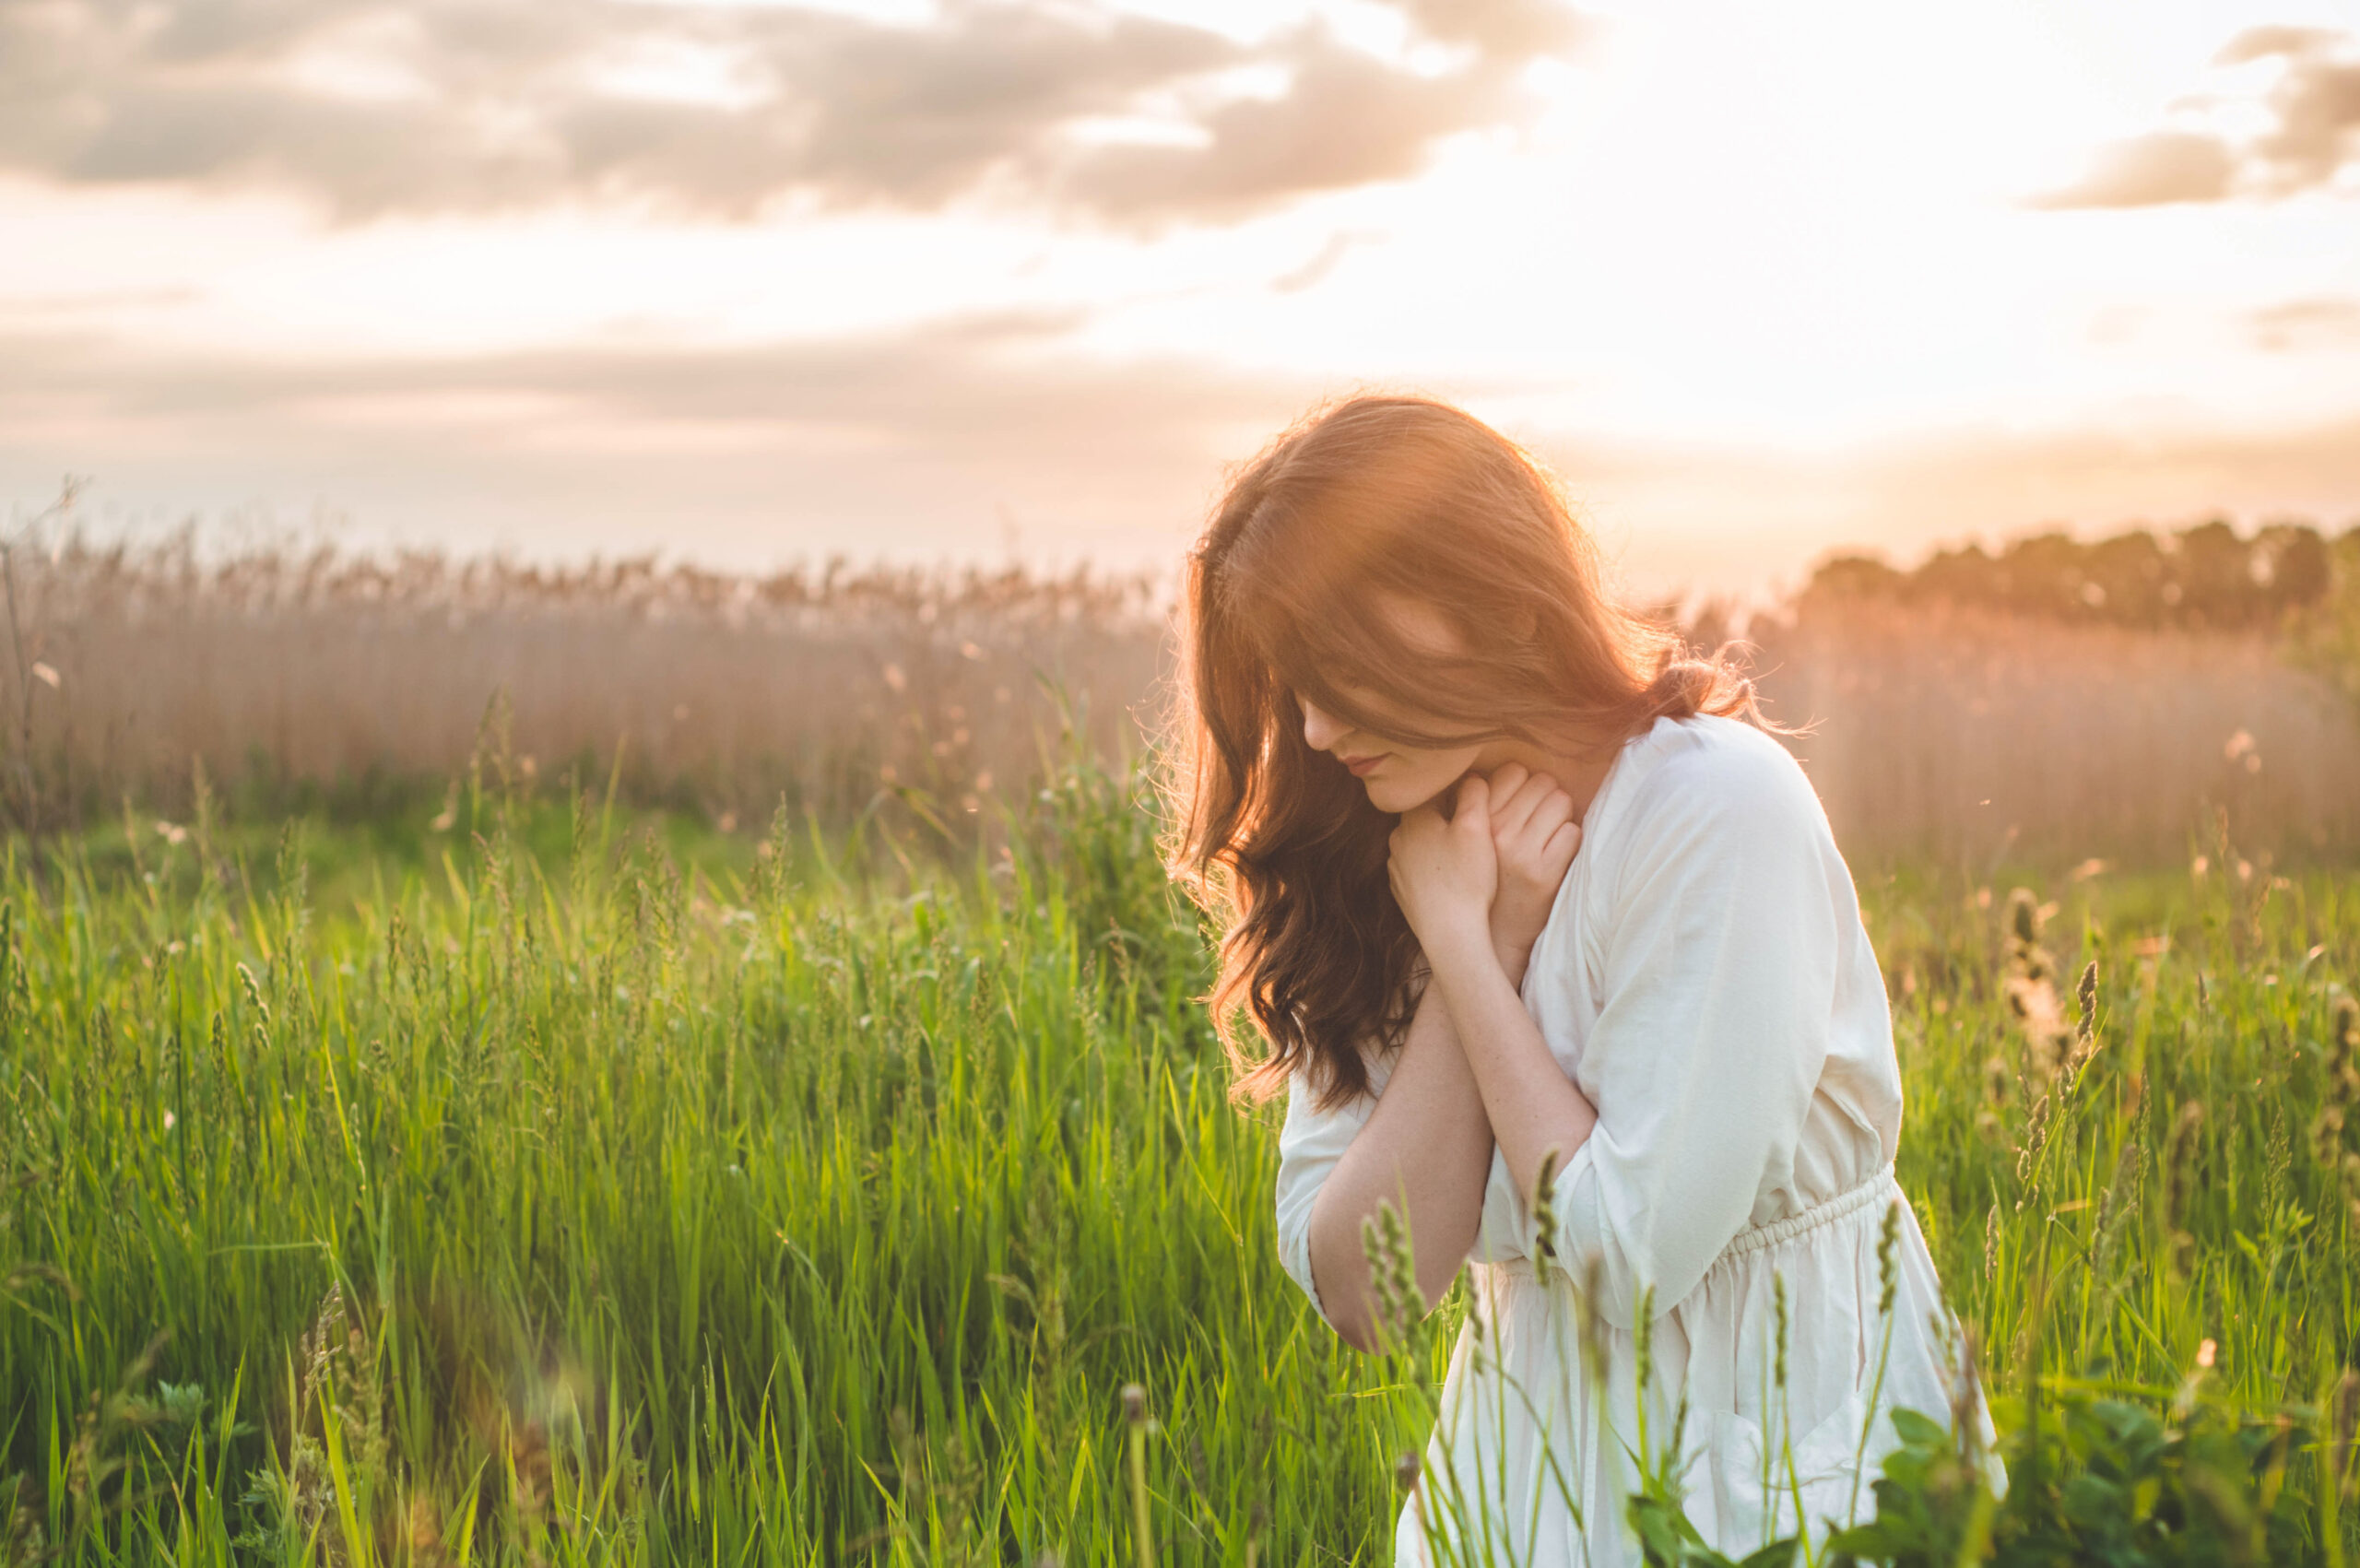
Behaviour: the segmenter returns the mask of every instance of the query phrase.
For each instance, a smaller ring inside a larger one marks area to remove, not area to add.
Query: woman
[[[1698,659],[1604,595],[1590,543],[1537,464],[1464,412],[1420,398],[1346,401],[1285,434],[1234,479],[1189,560],[1174,871],[1226,925],[1212,1008],[1250,1100],[1289,1092],[1276,1199],[1280,1258],[1326,1323],[1363,1350],[1386,1339],[1386,1298],[1363,1235],[1387,1203],[1407,1221],[1418,1303],[1434,1302],[1471,1259],[1470,1319],[1452,1356],[1433,1436],[1397,1532],[1397,1560],[1612,1563],[1638,1558],[1624,1519],[1643,1431],[1706,1540],[1731,1553],[1853,1515],[1894,1435],[1884,1411],[1966,1408],[1990,1436],[1918,1226],[1892,1176],[1902,1104],[1885,995],[1847,873],[1808,780],[1758,718],[1750,684],[1718,658]],[[1249,1056],[1233,1027],[1243,1008],[1267,1048]]]

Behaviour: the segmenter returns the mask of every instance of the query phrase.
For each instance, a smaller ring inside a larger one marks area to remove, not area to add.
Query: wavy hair
[[[1418,943],[1389,891],[1386,839],[1397,819],[1370,804],[1363,786],[1336,759],[1304,741],[1301,697],[1359,726],[1413,747],[1462,747],[1508,737],[1599,757],[1665,715],[1729,714],[1764,726],[1751,683],[1722,651],[1697,655],[1669,627],[1623,607],[1603,591],[1595,546],[1550,475],[1521,447],[1457,407],[1418,396],[1357,396],[1313,413],[1236,472],[1188,559],[1180,612],[1181,667],[1165,745],[1166,869],[1221,927],[1218,978],[1206,999],[1235,1075],[1233,1094],[1249,1102],[1270,1099],[1303,1067],[1326,1105],[1367,1092],[1367,1049],[1398,1047],[1421,986]],[[1465,651],[1447,658],[1408,642],[1374,606],[1382,596],[1422,602],[1444,614]],[[1255,1050],[1234,1024],[1242,1008],[1266,1048]]]

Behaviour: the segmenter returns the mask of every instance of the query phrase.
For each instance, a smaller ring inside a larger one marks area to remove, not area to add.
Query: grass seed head
[[[2008,899],[2007,924],[2012,941],[2021,948],[2030,949],[2037,942],[2039,924],[2036,897],[2029,889],[2018,887],[2012,890]]]
[[[1604,1286],[1604,1266],[1602,1258],[1593,1252],[1585,1258],[1581,1277],[1575,1290],[1578,1347],[1585,1368],[1594,1372],[1606,1366],[1607,1324],[1598,1306]]]
[[[1897,1199],[1889,1204],[1881,1227],[1877,1253],[1880,1285],[1879,1316],[1887,1316],[1892,1312],[1897,1288],[1897,1268],[1896,1251],[1902,1203]]]
[[[2024,1037],[2026,1051],[2037,1078],[2045,1081],[2055,1078],[2063,1067],[2074,1029],[2065,1020],[2062,1002],[2056,988],[2057,971],[2055,961],[2039,941],[2042,927],[2052,906],[2040,905],[2030,890],[2019,887],[2011,892],[2006,920],[2008,932],[2001,990],[2008,1008]],[[2094,986],[2094,971],[2083,975],[2084,985]]]
[[[2345,1118],[2343,1107],[2331,1103],[2324,1106],[2314,1118],[2310,1129],[2310,1142],[2315,1161],[2331,1171],[2340,1178]]]
[[[1410,1329],[1426,1315],[1426,1303],[1417,1284],[1410,1240],[1400,1210],[1388,1201],[1380,1203],[1375,1215],[1363,1221],[1363,1251],[1370,1266],[1378,1327],[1388,1350],[1405,1344]]]
[[[263,995],[259,982],[251,968],[242,961],[235,964],[235,972],[251,1004],[266,1023],[270,1020],[270,1008]]]
[[[1638,1390],[1644,1392],[1650,1384],[1652,1372],[1652,1327],[1654,1317],[1655,1287],[1651,1281],[1643,1291],[1638,1312],[1634,1321],[1635,1362],[1636,1365],[1635,1383]]]
[[[2330,1098],[2347,1104],[2360,1100],[2360,999],[2347,993],[2335,998],[2330,1021],[2330,1053],[2329,1061],[2327,1092]]]
[[[1558,1164],[1558,1153],[1553,1148],[1544,1151],[1537,1175],[1531,1208],[1536,1234],[1535,1241],[1537,1259],[1544,1269],[1558,1261],[1557,1236],[1557,1219],[1553,1204],[1553,1185]]]

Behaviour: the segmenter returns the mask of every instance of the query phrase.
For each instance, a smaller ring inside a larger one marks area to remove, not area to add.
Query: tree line
[[[2054,531],[2013,539],[1993,553],[1978,543],[1938,551],[1915,568],[1902,570],[1872,555],[1846,552],[1821,562],[1800,595],[1803,610],[1862,599],[1920,604],[1945,603],[2064,621],[2150,630],[2236,631],[2277,630],[2360,586],[2360,523],[2333,538],[2305,522],[2274,522],[2243,536],[2227,522],[2217,518],[2177,531],[2136,529],[2085,542]]]

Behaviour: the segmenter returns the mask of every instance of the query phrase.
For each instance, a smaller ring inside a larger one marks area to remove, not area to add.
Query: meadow
[[[1157,867],[1155,803],[1139,747],[1170,665],[1162,589],[1146,578],[825,567],[735,578],[643,560],[552,569],[437,556],[110,547],[32,529],[8,541],[0,860],[0,1563],[106,1563],[1378,1562],[1464,1303],[1457,1291],[1381,1359],[1343,1350],[1277,1267],[1270,1209],[1277,1108],[1240,1109],[1203,1008],[1207,934]],[[1863,1507],[1859,1555],[1895,1563],[2352,1562],[2360,1357],[2360,538],[2282,530],[1950,553],[1909,573],[1839,559],[1780,607],[1691,607],[1693,640],[1740,634],[1836,825],[1886,973],[1909,1105],[1900,1171],[2000,1415],[2012,1482],[2004,1503],[1967,1484],[1939,1411]],[[1639,1500],[1664,1562],[1703,1568],[1660,1493]]]
[[[1384,1562],[1398,1454],[1414,1445],[1462,1305],[1456,1293],[1390,1358],[1342,1350],[1278,1269],[1272,1238],[1275,1107],[1241,1114],[1202,1010],[1203,932],[1161,878],[1142,778],[1071,740],[985,837],[899,838],[876,816],[838,832],[784,810],[752,834],[627,808],[604,779],[534,779],[495,756],[449,795],[360,825],[227,819],[205,787],[178,821],[132,816],[8,851],[0,896],[0,1479],[16,1478],[1,1554],[13,1563]],[[2352,1421],[2360,1399],[2360,884],[2330,863],[2276,871],[2243,848],[2233,818],[2200,824],[2164,870],[2134,874],[2067,860],[1861,871],[1864,907],[1888,975],[1909,1107],[1899,1171],[2016,1450],[2004,1509],[1944,1480],[1936,1442],[1892,1499],[1892,1561],[2341,1562],[2354,1550]]]

